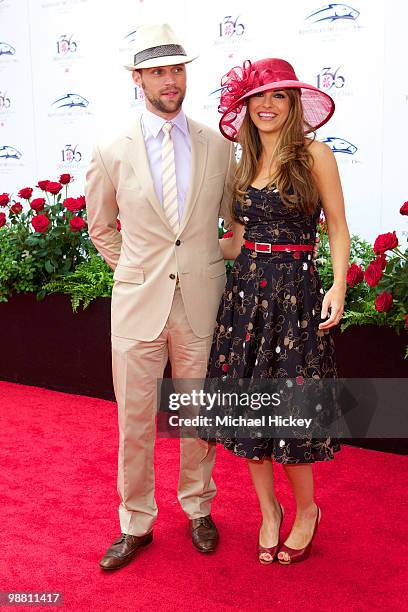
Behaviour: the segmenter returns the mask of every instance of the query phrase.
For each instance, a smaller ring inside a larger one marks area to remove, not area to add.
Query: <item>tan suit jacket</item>
[[[235,164],[233,145],[209,128],[188,118],[192,149],[191,164],[191,180],[178,235],[172,232],[154,188],[144,141],[140,120],[125,134],[113,142],[95,147],[87,175],[86,196],[89,232],[92,241],[107,263],[114,271],[114,284],[112,296],[112,335],[146,342],[156,339],[165,326],[172,305],[177,273],[179,276],[182,296],[189,323],[196,336],[205,337],[213,333],[217,311],[225,282],[225,266],[218,240],[218,218],[223,217],[228,225],[230,221],[231,190]],[[117,232],[116,219],[120,216],[122,231]]]

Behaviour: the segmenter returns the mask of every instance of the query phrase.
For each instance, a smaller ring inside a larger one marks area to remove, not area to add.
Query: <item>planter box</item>
[[[38,302],[34,294],[15,294],[7,303],[0,303],[0,318],[2,329],[3,349],[0,355],[0,379],[23,384],[37,386],[64,392],[87,395],[110,400],[114,400],[111,371],[110,334],[110,298],[101,298],[96,300],[85,310],[79,309],[77,313],[73,313],[69,297],[62,294],[53,294]]]
[[[2,350],[0,354],[0,380],[48,388],[54,390],[114,400],[111,371],[110,298],[98,298],[86,309],[73,314],[69,297],[62,294],[51,294],[39,303],[33,294],[17,294],[6,303],[0,303],[0,318],[2,330]],[[372,326],[350,327],[342,334],[338,328],[334,333],[339,374],[342,378],[408,378],[408,360],[403,359],[407,337],[406,333],[399,335],[389,328]],[[352,440],[353,445],[394,452],[407,452],[407,440],[386,439],[380,440]],[[164,376],[170,376],[169,365]]]

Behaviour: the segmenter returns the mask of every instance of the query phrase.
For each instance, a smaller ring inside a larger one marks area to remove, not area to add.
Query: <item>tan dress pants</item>
[[[180,289],[176,288],[170,314],[164,329],[157,339],[147,342],[112,336],[112,359],[114,388],[118,406],[119,440],[118,467],[118,491],[121,501],[119,508],[121,532],[138,536],[148,533],[152,528],[158,513],[154,492],[154,452],[157,404],[157,379],[161,379],[169,357],[171,364],[173,378],[200,379],[205,377],[212,337],[200,338],[193,333],[187,319]],[[216,487],[211,475],[215,459],[215,446],[195,438],[180,438],[180,472],[178,486],[178,499],[188,518],[198,518],[210,514],[212,498],[216,495]]]

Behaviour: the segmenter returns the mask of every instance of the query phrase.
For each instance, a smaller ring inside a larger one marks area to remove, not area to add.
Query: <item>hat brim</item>
[[[130,71],[156,67],[173,65],[186,64],[191,62],[195,60],[199,56],[193,56],[193,57],[182,55],[173,55],[171,56],[164,56],[151,59],[147,60],[136,65],[124,65],[125,68]]]
[[[335,104],[333,99],[326,93],[312,85],[296,80],[288,80],[265,84],[249,91],[235,101],[223,114],[219,123],[219,128],[224,137],[236,143],[239,130],[245,115],[246,110],[244,107],[251,96],[264,91],[274,91],[286,89],[301,89],[302,96],[310,92],[312,96],[316,96],[319,100],[322,116],[318,119],[314,121],[310,121],[306,112],[304,100],[302,102],[304,109],[305,119],[310,127],[305,133],[311,132],[316,130],[329,121],[333,114],[335,109]],[[235,114],[235,118],[231,118],[231,114]],[[225,119],[230,115],[230,120]]]

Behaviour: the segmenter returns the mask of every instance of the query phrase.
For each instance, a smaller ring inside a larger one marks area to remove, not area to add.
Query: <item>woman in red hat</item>
[[[336,379],[336,366],[331,328],[338,324],[343,312],[350,244],[341,185],[334,155],[328,146],[307,136],[327,122],[334,112],[334,102],[326,93],[298,80],[291,65],[281,59],[265,59],[232,69],[222,80],[223,89],[219,109],[222,114],[220,129],[223,135],[241,146],[242,152],[236,171],[234,190],[232,237],[221,241],[225,259],[235,259],[219,309],[207,375],[208,380],[245,381],[249,384],[272,379],[282,379],[293,389],[307,382]],[[262,515],[257,551],[259,561],[267,565],[277,558],[281,565],[301,561],[308,557],[322,513],[314,500],[312,463],[331,460],[340,448],[338,440],[330,435],[285,435],[283,429],[271,429],[269,434],[242,435],[220,425],[211,437],[239,456],[246,458],[258,498]],[[283,546],[279,547],[279,532],[284,512],[274,493],[273,461],[281,463],[292,487],[296,504],[296,517],[290,533]],[[327,222],[334,276],[333,285],[324,293],[312,256],[321,209]],[[314,407],[317,419],[322,406],[318,400]],[[289,401],[289,412],[295,405]]]

